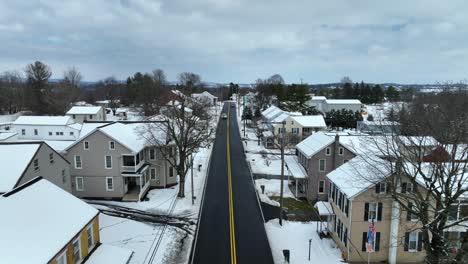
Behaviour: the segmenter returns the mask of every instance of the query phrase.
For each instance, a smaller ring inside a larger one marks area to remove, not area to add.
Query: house
[[[283,125],[284,122],[286,126],[286,121],[289,117],[294,116],[301,116],[302,114],[298,112],[290,112],[284,111],[279,108],[275,106],[271,106],[265,110],[261,112],[262,117],[262,121],[267,131],[264,131],[262,139],[264,144],[267,148],[271,148],[275,146],[275,142],[277,142],[275,135],[282,134],[284,129],[285,133],[290,130],[295,132],[296,128],[293,124],[291,127],[291,120],[289,124],[290,128],[288,131]]]
[[[399,134],[400,132],[400,125],[398,122],[394,121],[358,121],[357,124],[357,131],[364,133],[371,134]]]
[[[161,150],[149,144],[142,134],[147,132],[146,123],[125,123],[115,122],[96,127],[65,150],[65,156],[72,165],[70,170],[73,186],[73,193],[79,197],[107,199],[114,199],[126,201],[137,201],[143,198],[150,188],[173,186],[177,183],[177,172],[162,156]],[[155,136],[165,139],[167,135],[163,130],[155,127],[152,132]]]
[[[296,145],[296,153],[298,161],[303,167],[307,173],[307,178],[302,178],[294,179],[300,194],[300,197],[305,197],[310,201],[327,200],[327,196],[328,186],[326,186],[326,176],[327,174],[356,156],[355,150],[342,142],[339,135],[330,136],[320,131],[313,134]]]
[[[324,119],[322,115],[309,115],[305,116],[289,116],[285,121],[285,129],[287,133],[297,134],[300,139],[302,139],[310,135],[315,132],[326,129],[326,124]]]
[[[0,232],[5,239],[0,239],[0,253],[3,263],[15,264],[24,263],[74,264],[81,263],[95,263],[92,256],[97,253],[101,257],[107,254],[107,261],[100,263],[117,263],[122,264],[127,263],[133,253],[129,250],[112,247],[115,251],[110,252],[108,248],[100,244],[98,210],[44,179],[38,177],[0,196],[0,210],[5,217],[0,217]],[[118,261],[110,261],[117,250],[122,258]]]
[[[201,93],[194,93],[190,96],[194,99],[200,102],[210,105],[216,105],[219,98],[206,91],[205,91]]]
[[[307,106],[316,108],[316,109],[324,114],[332,110],[342,110],[340,109],[350,110],[354,112],[359,111],[360,113],[362,106],[361,100],[353,99],[328,99],[324,96],[312,96],[311,99],[306,102]]]
[[[66,159],[44,142],[5,142],[0,144],[0,193],[5,193],[38,176],[41,176],[64,190],[71,193],[71,182],[69,168],[70,165]]]
[[[325,112],[323,109],[323,108],[325,104],[326,97],[324,96],[317,96],[311,95],[310,98],[305,104],[310,107],[313,107],[319,111],[323,113]]]
[[[82,123],[86,121],[105,121],[106,119],[106,113],[103,107],[101,106],[73,106],[66,114],[67,116],[72,117],[74,121],[78,123]]]
[[[328,199],[332,207],[334,214],[329,223],[331,235],[350,263],[365,262],[369,258],[372,263],[388,261],[390,263],[423,263],[425,255],[422,245],[422,233],[416,229],[421,227],[417,218],[395,205],[393,199],[389,193],[389,186],[385,179],[390,175],[390,169],[384,162],[380,162],[376,159],[370,159],[362,156],[358,156],[327,175],[328,183]],[[366,251],[367,233],[372,222],[376,231],[374,246],[375,251],[369,255]],[[404,187],[402,191],[410,191],[418,186],[407,185],[402,177]]]
[[[23,140],[75,140],[78,138],[80,126],[78,124],[74,124],[74,120],[69,116],[20,116],[13,122],[11,130],[18,133],[18,139]]]

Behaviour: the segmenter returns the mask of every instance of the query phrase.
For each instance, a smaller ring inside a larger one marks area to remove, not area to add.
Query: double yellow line
[[[235,237],[234,216],[233,200],[232,189],[232,180],[231,169],[230,146],[230,131],[229,124],[230,112],[228,107],[227,120],[226,118],[227,124],[227,163],[228,185],[228,189],[229,211],[229,218],[230,236],[230,240],[231,264],[237,264],[236,247]]]

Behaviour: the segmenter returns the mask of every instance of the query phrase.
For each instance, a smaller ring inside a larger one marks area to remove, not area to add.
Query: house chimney
[[[337,162],[339,147],[339,139],[340,137],[338,133],[335,136],[333,151],[332,160],[332,166],[333,164],[332,170],[335,170],[337,167]]]

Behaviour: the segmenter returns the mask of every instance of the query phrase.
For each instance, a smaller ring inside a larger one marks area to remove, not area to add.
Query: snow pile
[[[337,249],[334,243],[331,239],[320,239],[316,231],[317,226],[316,222],[309,222],[305,223],[299,222],[283,221],[283,226],[279,226],[278,219],[274,219],[265,224],[266,231],[270,244],[273,255],[274,262],[277,264],[283,263],[284,258],[282,251],[284,249],[290,249],[290,264],[316,263],[325,264],[343,263],[341,257],[341,253],[339,249]],[[308,260],[309,239],[311,239],[311,261]]]
[[[270,197],[275,196],[280,196],[281,184],[281,180],[257,179],[259,180],[255,180],[255,185],[261,201],[268,204],[279,207],[279,203],[276,201],[270,199]],[[294,196],[292,192],[289,189],[287,180],[283,180],[283,197],[289,197],[293,198]],[[261,185],[265,185],[265,193],[263,194],[262,195]]]

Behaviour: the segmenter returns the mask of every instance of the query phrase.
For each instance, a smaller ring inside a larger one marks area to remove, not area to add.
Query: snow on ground
[[[278,202],[271,199],[270,198],[270,197],[275,196],[280,196],[281,184],[281,180],[270,179],[258,179],[254,181],[261,201],[268,204],[279,207],[279,203]],[[283,197],[290,197],[294,198],[293,194],[289,189],[287,180],[283,180]],[[262,195],[261,185],[265,185],[265,191]]]
[[[105,263],[122,264],[126,264],[128,259],[132,256],[133,252],[130,250],[126,249],[105,244],[101,244],[93,253],[86,262],[86,264],[100,264]]]
[[[398,109],[402,106],[403,102],[385,102],[381,104],[367,105],[366,104],[367,114],[367,115],[363,115],[364,120],[367,120],[368,115],[372,114],[374,118],[374,121],[381,121],[385,120],[386,116],[386,114],[390,111],[392,107]]]
[[[341,251],[337,248],[335,248],[335,243],[330,239],[320,239],[316,230],[317,226],[316,222],[301,222],[283,221],[283,226],[279,226],[278,219],[274,219],[265,224],[266,231],[272,251],[275,264],[285,263],[282,251],[284,249],[290,249],[290,264],[316,263],[325,264],[334,264],[343,263],[341,257]],[[308,261],[309,239],[312,239],[311,244],[311,260]]]

